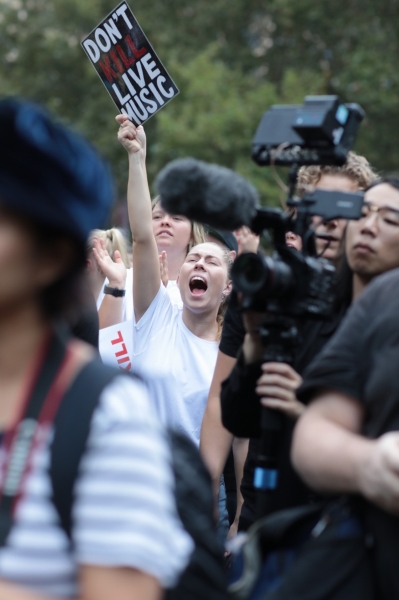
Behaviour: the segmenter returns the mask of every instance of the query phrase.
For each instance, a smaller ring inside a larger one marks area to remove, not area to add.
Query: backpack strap
[[[121,371],[103,364],[98,358],[84,366],[66,393],[63,399],[54,422],[54,435],[51,447],[50,472],[53,494],[52,499],[60,518],[62,527],[71,540],[71,524],[74,485],[77,478],[79,466],[86,444],[90,429],[92,417],[102,391],[115,377],[122,375]]]

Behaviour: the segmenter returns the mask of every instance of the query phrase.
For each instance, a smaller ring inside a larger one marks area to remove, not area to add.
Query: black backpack
[[[183,525],[194,541],[195,547],[187,567],[181,576],[177,586],[166,593],[166,600],[224,600],[228,597],[224,571],[223,549],[216,536],[213,512],[213,502],[211,480],[194,444],[183,435],[171,431],[169,435],[176,486],[176,498],[177,508]],[[54,436],[51,448],[50,475],[53,489],[53,502],[58,512],[63,529],[71,540],[71,517],[73,501],[73,488],[78,475],[80,461],[84,453],[92,417],[102,391],[116,376],[136,377],[131,374],[123,374],[119,371],[102,363],[97,359],[86,365],[78,375],[63,398],[54,423]]]

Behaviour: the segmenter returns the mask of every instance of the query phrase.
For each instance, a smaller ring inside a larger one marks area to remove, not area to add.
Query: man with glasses
[[[357,221],[348,222],[346,234],[346,256],[349,266],[353,272],[353,299],[355,299],[373,277],[399,266],[399,178],[389,177],[373,184],[365,193],[363,212],[364,217]]]

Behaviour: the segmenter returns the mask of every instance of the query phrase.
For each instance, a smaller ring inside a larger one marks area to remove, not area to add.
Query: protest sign
[[[122,2],[82,41],[82,46],[119,111],[127,115],[136,126],[142,124],[180,92],[153,49],[126,2]]]
[[[126,321],[99,331],[99,349],[101,357],[104,363],[118,368],[121,370],[130,371],[132,367],[133,347],[133,321]]]

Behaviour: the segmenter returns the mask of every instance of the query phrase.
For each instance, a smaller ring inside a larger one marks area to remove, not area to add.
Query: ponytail
[[[127,268],[130,268],[131,266],[128,254],[128,243],[123,233],[120,229],[114,227],[107,230],[103,230],[97,229],[92,231],[89,238],[87,250],[89,254],[92,251],[94,238],[96,237],[104,241],[105,247],[112,260],[114,260],[115,251],[119,251],[123,262]]]

